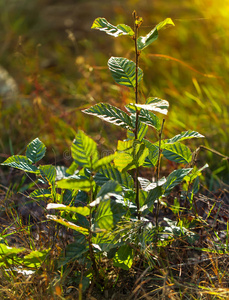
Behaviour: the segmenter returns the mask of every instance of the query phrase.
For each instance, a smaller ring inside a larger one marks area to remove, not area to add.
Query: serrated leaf
[[[127,211],[126,210],[121,203],[117,203],[116,201],[112,199],[108,199],[108,200],[101,201],[96,212],[94,220],[95,224],[95,227],[99,227],[100,229],[111,230],[125,213]]]
[[[145,178],[139,177],[138,176],[138,180],[141,186],[141,187],[143,190],[148,192],[149,191],[156,188],[158,186],[162,186],[166,181],[165,177],[161,178],[158,182],[152,182],[149,180]]]
[[[180,169],[176,170],[169,174],[169,175],[166,180],[166,182],[163,186],[164,192],[165,190],[165,195],[168,195],[174,187],[180,183],[181,183],[185,176],[189,174],[192,170],[194,168],[187,168],[185,169]]]
[[[169,144],[165,145],[164,149],[162,152],[162,154],[169,160],[178,163],[182,163],[186,164],[191,162],[192,160],[192,153],[190,149],[186,146],[181,143],[177,142],[173,144]]]
[[[52,220],[68,228],[72,229],[85,235],[88,235],[89,232],[88,229],[84,228],[73,223],[68,221],[63,218],[53,215],[46,215],[47,219]]]
[[[71,212],[79,214],[84,216],[88,216],[90,213],[90,209],[86,206],[81,207],[83,206],[76,207],[72,206],[68,206],[61,204],[53,203],[49,203],[46,208],[47,210],[50,209],[55,209],[57,210]]]
[[[29,160],[26,156],[18,155],[13,155],[3,162],[1,165],[5,165],[22,170],[26,172],[33,173],[39,173],[39,171],[37,167],[32,164],[30,158]]]
[[[82,167],[87,167],[91,169],[92,169],[94,164],[98,161],[98,155],[97,146],[93,139],[89,138],[83,131],[79,130],[73,142],[71,149],[72,156],[76,164],[77,164]]]
[[[39,167],[40,172],[42,177],[46,180],[47,180],[50,185],[53,185],[55,183],[56,175],[56,168],[54,166],[50,165],[43,165]]]
[[[39,139],[40,138],[37,138],[32,141],[32,142],[28,144],[26,151],[26,157],[31,160],[32,163],[35,163],[42,159],[44,156],[46,151],[46,147],[45,146]]]
[[[119,267],[125,270],[129,270],[131,267],[133,262],[134,254],[134,250],[128,245],[122,245],[115,254],[114,258],[113,259],[113,264],[115,267]]]
[[[170,18],[168,18],[158,24],[144,37],[140,36],[137,40],[137,47],[139,51],[140,51],[147,47],[148,46],[158,38],[158,31],[160,30],[167,25],[171,25],[175,26],[173,22]]]
[[[133,189],[134,187],[134,183],[133,179],[129,173],[125,172],[121,172],[116,168],[112,165],[109,165],[105,167],[102,167],[99,171],[95,176],[94,179],[97,185],[101,186],[108,181],[111,180],[117,181],[120,185],[126,188]]]
[[[136,77],[135,73],[136,69],[136,64],[132,61],[125,58],[119,57],[111,57],[108,62],[108,66],[114,79],[116,83],[129,87],[131,87],[135,88],[136,86]],[[138,84],[142,79],[143,75],[143,71],[139,68],[138,69]]]
[[[129,129],[133,128],[133,126],[129,115],[120,109],[116,107],[106,103],[99,103],[87,109],[83,110],[83,112],[87,114],[96,116],[103,120],[123,128]]]
[[[169,144],[184,140],[194,138],[203,138],[205,137],[201,134],[195,131],[194,131],[188,130],[190,131],[185,131],[177,135],[172,138],[167,140],[166,143],[171,143]]]
[[[133,30],[128,26],[124,24],[120,24],[116,26],[115,26],[110,23],[104,18],[98,18],[94,20],[94,21],[91,28],[94,29],[98,29],[98,30],[106,32],[109,35],[113,35],[111,36],[117,37],[121,35],[128,35],[133,36],[134,34]]]
[[[57,182],[56,183],[57,187],[63,189],[84,190],[82,191],[88,192],[90,191],[93,186],[94,188],[95,182],[93,181],[88,180],[90,179],[82,179],[74,178],[70,177],[72,178],[66,178],[61,180]]]

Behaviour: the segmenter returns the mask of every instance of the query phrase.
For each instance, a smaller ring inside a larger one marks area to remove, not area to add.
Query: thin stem
[[[161,142],[163,129],[165,121],[165,119],[163,119],[161,127],[159,134],[159,145],[158,158],[157,165],[156,178],[157,185],[158,187],[158,183],[160,174],[160,165],[161,151],[162,153],[161,146]],[[160,202],[158,198],[157,202],[156,215],[156,228],[158,225],[158,219],[160,206]]]
[[[138,18],[135,11],[133,14],[134,18],[134,28],[135,36],[134,34],[135,52],[135,61],[136,65],[135,74],[135,84],[136,82],[135,91],[135,103],[138,104],[138,72],[139,58],[140,54],[138,51],[137,45],[138,31],[139,26],[136,22],[137,18]],[[138,166],[136,167],[135,176],[136,192],[136,196],[135,200],[137,207],[137,215],[139,221],[140,219],[140,212],[139,193],[140,189],[138,180],[139,174],[139,168]],[[138,126],[139,112],[136,108],[136,112],[135,131],[135,140],[139,139],[138,138]]]

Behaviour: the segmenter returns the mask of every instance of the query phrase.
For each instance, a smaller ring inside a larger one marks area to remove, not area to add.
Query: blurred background
[[[51,0],[0,0],[0,140],[0,162],[4,161],[11,154],[23,154],[26,146],[32,139],[39,137],[47,146],[46,163],[69,166],[70,160],[69,148],[77,130],[82,129],[102,147],[109,150],[115,149],[117,139],[125,137],[125,132],[118,127],[106,124],[94,117],[82,114],[81,110],[99,102],[108,102],[121,108],[126,104],[133,101],[133,92],[126,88],[115,84],[107,67],[107,62],[110,56],[122,56],[134,60],[134,47],[132,40],[124,36],[115,38],[97,30],[90,30],[95,17],[104,17],[115,25],[122,23],[132,26],[133,22],[132,13],[134,9],[144,20],[140,30],[140,35],[145,35],[158,23],[170,16],[176,25],[160,32],[158,40],[145,50],[141,57],[140,65],[144,72],[144,82],[141,86],[141,103],[149,96],[165,99],[171,103],[164,129],[164,137],[169,138],[185,130],[195,130],[206,136],[206,139],[196,140],[188,143],[193,151],[200,144],[229,156],[229,96],[228,74],[229,64],[229,0],[179,0],[161,1],[133,0],[87,0],[67,0],[63,1]],[[207,174],[209,189],[215,189],[223,183],[229,184],[229,173],[228,162],[212,152],[201,150],[198,163],[201,167],[206,161],[210,167]],[[147,135],[150,140],[156,140],[154,130]]]

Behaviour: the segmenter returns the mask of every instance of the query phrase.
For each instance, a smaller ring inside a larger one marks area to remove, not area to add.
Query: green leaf
[[[145,139],[143,141],[146,146],[149,150],[149,153],[148,158],[153,165],[154,166],[156,166],[158,160],[159,152],[159,147],[149,141]]]
[[[99,197],[103,197],[107,194],[110,193],[117,194],[121,194],[123,190],[119,183],[115,181],[111,180],[110,180],[104,184],[101,188],[98,194],[97,193],[97,198]]]
[[[70,178],[63,179],[57,182],[56,183],[57,187],[63,189],[67,189],[82,190],[88,193],[95,184],[95,182],[85,178],[80,178],[82,177],[76,178],[72,177]]]
[[[139,51],[140,51],[147,47],[148,46],[158,38],[158,31],[160,30],[167,25],[171,25],[175,26],[173,22],[170,18],[168,18],[158,24],[144,37],[140,36],[137,40],[137,47]]]
[[[134,250],[128,245],[122,245],[115,254],[114,258],[113,259],[113,264],[115,267],[119,267],[125,270],[129,270],[131,267],[133,263],[134,254]]]
[[[136,86],[136,78],[135,74],[136,68],[136,64],[132,61],[125,58],[119,57],[111,57],[108,62],[108,66],[114,79],[116,83],[129,87],[131,87],[135,88]],[[138,69],[138,84],[142,79],[143,75],[143,71],[139,68]]]
[[[185,176],[189,174],[192,170],[194,168],[187,168],[185,169],[180,169],[176,170],[169,174],[169,175],[166,180],[166,182],[163,186],[164,192],[165,190],[165,195],[168,195],[174,187],[180,183],[181,183]]]
[[[65,219],[58,216],[52,215],[47,215],[46,217],[49,219],[54,221],[68,228],[72,229],[85,235],[88,235],[89,232],[88,229],[84,228],[73,223],[66,220]]]
[[[129,189],[133,189],[134,187],[134,183],[133,179],[129,173],[125,172],[121,172],[116,168],[112,165],[107,165],[106,167],[102,167],[99,171],[95,176],[94,179],[97,185],[101,186],[108,181],[111,180],[117,181],[120,185],[124,187]]]
[[[26,151],[26,154],[27,158],[31,160],[33,164],[34,163],[35,163],[42,159],[44,156],[46,151],[46,147],[45,146],[39,139],[40,138],[37,138],[32,141],[32,142],[28,144]]]
[[[148,156],[149,152],[147,148],[146,148],[144,144],[137,140],[131,140],[127,141],[118,141],[118,145],[116,153],[116,156],[114,160],[114,163],[118,170],[121,171],[125,170],[126,171],[140,166],[144,164],[145,158]]]
[[[168,160],[178,163],[182,163],[186,164],[191,162],[192,160],[192,153],[190,149],[186,146],[181,143],[177,142],[173,144],[169,144],[165,145],[164,149],[162,153]]]
[[[133,128],[133,127],[130,116],[126,113],[120,109],[116,107],[106,103],[99,103],[87,109],[83,110],[83,112],[87,114],[96,116],[103,120],[123,128],[129,129]]]
[[[36,251],[31,251],[28,255],[24,256],[22,261],[24,266],[26,266],[28,268],[39,268],[43,262],[47,257],[48,253],[49,253],[50,249],[45,249],[47,250],[40,251],[34,250]]]
[[[48,189],[44,189],[40,188],[41,189],[37,189],[30,193],[29,197],[32,198],[50,198],[52,196],[51,192],[52,191]]]
[[[55,183],[56,175],[56,168],[54,166],[50,165],[41,165],[43,166],[39,166],[39,169],[42,177],[46,180],[47,180],[50,185],[53,185]]]
[[[82,206],[76,207],[72,206],[68,206],[61,204],[53,203],[49,203],[46,208],[47,209],[55,209],[57,210],[70,212],[77,213],[84,216],[88,216],[90,213],[90,209],[86,206],[80,207]]]
[[[94,169],[95,171],[102,167],[107,165],[111,163],[114,159],[115,158],[115,154],[110,154],[112,155],[105,156],[97,161],[94,166]]]
[[[144,211],[146,209],[145,206],[147,207],[148,210],[152,210],[151,209],[154,205],[155,201],[161,197],[162,195],[162,186],[158,186],[153,189],[151,189],[146,200],[144,207],[142,207],[141,210]]]
[[[125,213],[126,211],[122,204],[121,203],[117,203],[116,201],[112,199],[108,199],[108,200],[101,201],[96,212],[94,220],[95,224],[95,227],[99,227],[100,229],[111,230]]]
[[[74,140],[71,148],[72,156],[76,164],[77,164],[82,167],[87,167],[91,169],[92,169],[94,164],[98,161],[98,154],[97,147],[96,143],[83,132],[84,131],[79,130]]]
[[[141,109],[141,111],[139,115],[139,121],[140,121],[150,126],[155,128],[158,132],[160,130],[161,126],[159,118],[153,113],[144,109]]]
[[[148,129],[148,125],[145,124],[141,122],[139,122],[138,131],[137,139],[140,141],[142,141],[146,134]],[[135,139],[135,135],[133,131],[128,131],[127,134],[127,138],[130,139]],[[136,115],[132,115],[135,120],[136,120]],[[133,125],[134,123],[136,121],[133,121]]]
[[[33,173],[38,173],[39,171],[37,167],[32,164],[30,158],[29,160],[26,156],[18,155],[13,155],[3,162],[1,165],[5,165],[22,170],[26,172]]]
[[[170,139],[166,140],[166,143],[175,143],[175,142],[184,140],[194,138],[203,138],[205,137],[201,134],[195,131],[194,131],[188,130],[190,131],[185,131],[180,134],[177,135]]]
[[[115,26],[110,23],[104,18],[97,18],[93,23],[91,28],[94,29],[98,29],[98,30],[106,32],[109,35],[113,35],[111,36],[117,37],[121,35],[128,35],[132,36],[134,35],[134,31],[128,26],[124,24],[120,24],[116,26]]]
[[[142,190],[147,191],[147,192],[151,190],[156,188],[158,186],[162,186],[166,181],[165,177],[162,177],[159,181],[155,182],[151,182],[151,181],[145,178],[139,177],[138,176],[138,180],[141,186]]]

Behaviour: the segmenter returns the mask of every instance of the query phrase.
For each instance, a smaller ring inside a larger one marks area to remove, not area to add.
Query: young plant
[[[108,61],[108,67],[116,83],[133,89],[135,97],[132,102],[125,106],[126,112],[108,103],[99,103],[82,111],[89,115],[96,116],[105,121],[118,126],[127,130],[127,140],[118,140],[116,153],[100,159],[96,143],[82,131],[78,131],[71,148],[73,163],[67,170],[48,165],[44,166],[37,166],[37,162],[43,157],[46,148],[39,139],[35,139],[27,147],[26,156],[13,156],[7,159],[3,164],[36,174],[47,187],[35,190],[30,196],[37,199],[45,197],[52,199],[46,208],[59,211],[59,215],[53,214],[47,215],[47,218],[74,230],[76,234],[76,241],[68,246],[63,257],[59,261],[59,267],[67,266],[73,260],[80,261],[82,265],[87,266],[85,273],[84,280],[88,279],[92,275],[97,284],[104,288],[105,277],[98,265],[104,255],[112,260],[114,266],[129,269],[137,252],[138,245],[142,243],[142,235],[151,237],[156,234],[160,224],[159,215],[161,203],[170,194],[174,187],[178,185],[185,179],[190,184],[194,177],[200,173],[202,169],[193,171],[191,150],[181,142],[186,139],[199,138],[204,136],[194,131],[185,131],[169,139],[163,139],[163,130],[165,119],[160,120],[156,114],[167,115],[169,105],[168,101],[154,97],[150,97],[142,104],[143,100],[139,95],[140,84],[143,78],[143,72],[139,65],[143,50],[157,40],[159,31],[169,25],[174,25],[173,21],[169,18],[156,25],[146,36],[139,36],[139,30],[143,20],[133,12],[134,24],[133,28],[124,24],[112,25],[104,18],[97,18],[91,28],[100,30],[114,37],[126,35],[133,40],[135,52],[135,62],[123,57],[111,57]],[[170,173],[167,177],[160,178],[160,166],[162,157],[176,163],[180,163],[182,167]],[[156,174],[156,180],[152,181],[139,176],[140,168],[152,168]],[[155,129],[158,135],[158,140],[153,142],[145,138],[149,127]],[[170,219],[163,219],[172,228],[179,229],[182,235],[185,231],[180,224],[177,228]],[[150,222],[144,218],[154,212],[154,220]],[[70,194],[71,200],[64,204],[64,197],[66,193]],[[152,239],[148,239],[145,243],[145,247],[152,243]],[[134,170],[134,177],[131,176],[130,170]]]

